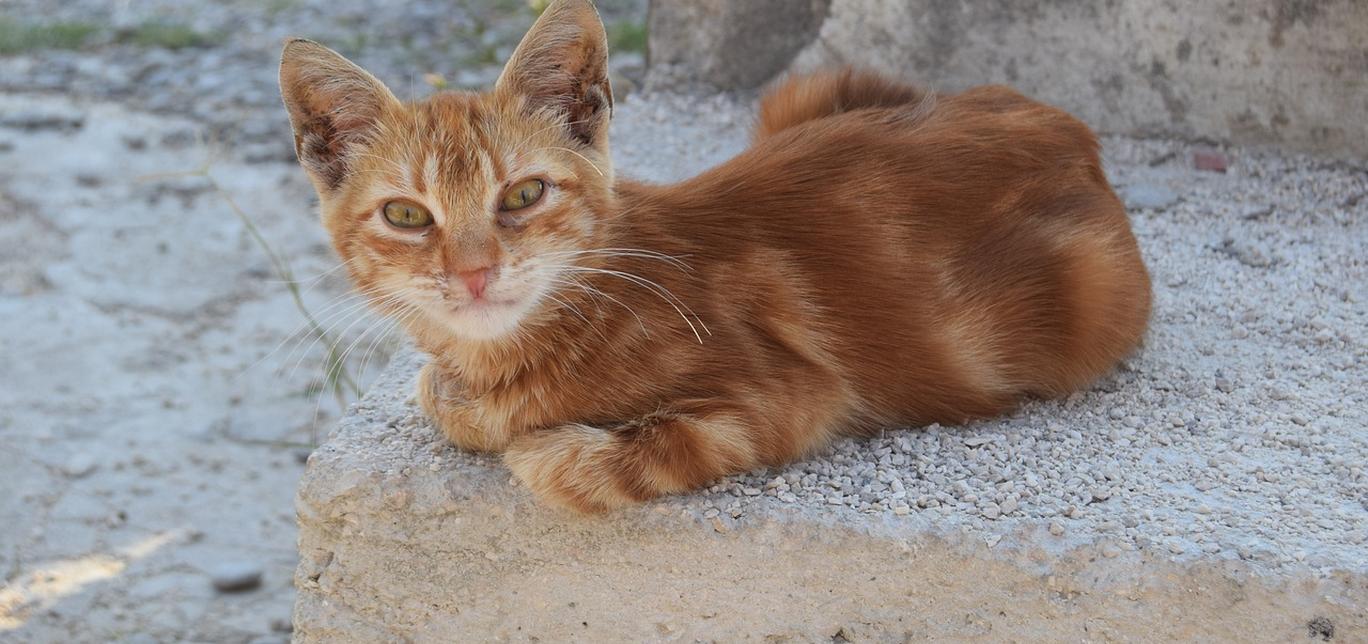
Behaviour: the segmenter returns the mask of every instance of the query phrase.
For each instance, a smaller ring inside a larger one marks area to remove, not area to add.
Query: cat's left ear
[[[526,98],[533,109],[549,109],[563,117],[568,132],[577,141],[606,153],[608,127],[613,107],[613,100],[609,77],[607,36],[602,22],[591,0],[554,0],[521,42],[504,69],[496,85],[498,91],[516,93]]]

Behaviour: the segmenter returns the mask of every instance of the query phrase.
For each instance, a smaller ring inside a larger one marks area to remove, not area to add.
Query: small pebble
[[[83,478],[94,472],[98,467],[98,463],[92,455],[85,453],[78,453],[70,458],[62,468],[63,473],[70,478],[77,479]]]
[[[236,562],[221,565],[210,571],[211,583],[216,590],[226,593],[246,592],[258,588],[261,584],[263,573],[261,567],[254,564],[243,562]]]
[[[1228,167],[1228,160],[1225,154],[1219,151],[1212,149],[1199,149],[1193,153],[1193,165],[1198,170],[1214,172],[1225,173]]]
[[[1049,533],[1057,537],[1062,535],[1066,532],[1064,527],[1059,521],[1050,521],[1048,528]]]
[[[1162,210],[1178,202],[1179,198],[1178,194],[1171,189],[1164,186],[1153,184],[1137,184],[1124,187],[1120,191],[1120,195],[1127,206],[1131,208]]]

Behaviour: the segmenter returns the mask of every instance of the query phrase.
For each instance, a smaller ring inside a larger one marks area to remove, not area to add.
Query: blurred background
[[[289,0],[213,1],[1,0],[0,5],[0,364],[0,634],[0,641],[268,641],[288,638],[295,566],[293,489],[309,451],[388,360],[390,332],[352,297],[316,218],[313,192],[298,166],[275,78],[280,47],[287,36],[304,36],[331,45],[375,73],[405,99],[444,89],[488,86],[542,6],[527,0],[439,0],[412,2]],[[614,47],[615,86],[627,94],[642,81],[646,0],[599,1]]]
[[[305,36],[333,47],[379,76],[402,98],[490,84],[545,0],[0,0],[0,441],[0,641],[265,642],[289,638],[295,548],[294,486],[310,452],[385,364],[396,342],[387,323],[371,318],[349,289],[315,216],[313,191],[294,162],[291,136],[275,83],[279,48],[287,36]],[[1005,82],[1073,111],[1104,133],[1112,177],[1137,216],[1137,232],[1148,247],[1193,247],[1154,262],[1161,314],[1166,296],[1182,300],[1191,258],[1232,262],[1251,274],[1291,263],[1273,241],[1280,225],[1351,245],[1362,236],[1368,132],[1368,5],[1359,0],[1227,2],[1150,0],[1124,3],[826,0],[598,0],[612,43],[613,84],[620,104],[618,165],[646,178],[676,178],[724,158],[743,145],[754,91],[779,75],[834,64],[860,64],[948,91],[983,82]],[[1340,273],[1362,273],[1362,265],[1306,256]],[[1332,310],[1325,329],[1350,319],[1346,304]],[[1293,274],[1278,284],[1297,294],[1303,281]],[[1273,150],[1240,158],[1234,144]],[[1151,215],[1168,207],[1180,214],[1166,222]],[[1239,231],[1267,225],[1256,239]],[[1347,289],[1343,279],[1314,288]],[[1284,160],[1280,150],[1311,153]]]

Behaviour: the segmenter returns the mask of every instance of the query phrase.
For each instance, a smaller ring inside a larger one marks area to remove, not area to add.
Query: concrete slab
[[[600,518],[572,517],[538,506],[496,458],[463,454],[442,443],[411,400],[412,378],[424,358],[405,353],[311,459],[298,494],[301,564],[297,574],[296,637],[301,641],[451,641],[468,638],[532,641],[696,640],[851,641],[955,640],[1298,641],[1309,636],[1348,642],[1368,639],[1368,318],[1362,249],[1368,246],[1368,175],[1358,166],[1235,148],[1203,150],[1175,141],[1110,138],[1104,148],[1112,180],[1134,199],[1131,219],[1155,280],[1156,316],[1144,350],[1098,386],[1060,401],[1030,402],[1014,415],[963,427],[893,428],[879,438],[842,442],[804,462],[723,480],[706,490]],[[620,171],[660,181],[687,174],[730,154],[744,141],[749,108],[723,100],[658,95],[623,102],[616,127]],[[1199,171],[1191,159],[1196,152],[1221,154],[1227,172]]]

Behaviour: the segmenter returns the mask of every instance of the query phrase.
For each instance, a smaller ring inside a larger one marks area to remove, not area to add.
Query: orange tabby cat
[[[1150,285],[1125,213],[1103,175],[1093,134],[1077,119],[1000,86],[939,98],[872,75],[844,70],[791,80],[763,100],[754,145],[727,163],[677,185],[655,186],[614,177],[607,135],[613,109],[604,28],[589,0],[558,0],[548,9],[519,46],[492,92],[444,92],[413,104],[401,102],[369,74],[319,44],[297,39],[285,45],[280,83],[296,136],[297,153],[320,195],[323,220],[355,283],[383,313],[395,316],[432,359],[420,376],[418,400],[449,439],[462,448],[503,453],[508,467],[542,499],[589,513],[696,488],[721,476],[796,460],[839,435],[934,422],[954,423],[1002,413],[1026,396],[1060,396],[1086,386],[1136,347],[1147,325]]]

